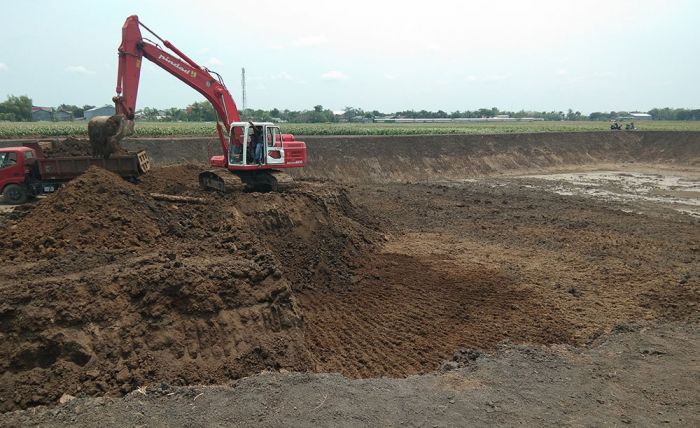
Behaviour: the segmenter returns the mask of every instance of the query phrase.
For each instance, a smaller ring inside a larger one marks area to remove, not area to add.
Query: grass
[[[609,131],[609,122],[579,121],[575,122],[565,121],[545,121],[543,122],[516,122],[496,123],[492,122],[470,123],[434,123],[400,124],[371,123],[367,124],[345,123],[311,124],[285,123],[280,125],[283,132],[298,135],[418,135],[441,134],[490,134],[515,133]],[[87,124],[83,122],[0,122],[0,139],[38,137],[87,136]],[[213,136],[215,132],[215,124],[210,122],[137,122],[135,129],[135,137],[162,137]],[[638,129],[656,131],[700,131],[700,121],[646,121],[636,123]]]

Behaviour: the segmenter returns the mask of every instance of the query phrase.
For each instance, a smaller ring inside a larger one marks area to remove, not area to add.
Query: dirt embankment
[[[300,175],[354,182],[420,181],[502,174],[512,172],[537,172],[576,166],[606,163],[634,163],[700,166],[700,132],[634,131],[628,132],[526,133],[522,134],[398,136],[297,136],[298,140],[306,141],[308,149],[308,165]],[[126,138],[121,144],[128,151],[146,150],[156,166],[188,162],[207,162],[208,156],[221,150],[217,139],[210,137],[194,138]],[[21,144],[20,141],[0,142],[0,146]]]
[[[308,147],[308,165],[300,174],[308,176],[329,178],[352,183],[430,181],[539,171],[605,163],[638,163],[699,166],[700,162],[700,132],[587,132],[583,133],[562,133],[482,135],[376,137],[309,137],[305,139]]]

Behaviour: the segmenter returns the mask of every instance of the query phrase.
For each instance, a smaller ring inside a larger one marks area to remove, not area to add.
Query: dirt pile
[[[361,226],[367,215],[353,206],[344,190],[315,183],[302,183],[285,193],[222,195],[204,192],[189,184],[189,176],[196,177],[198,167],[189,165],[153,170],[138,187],[100,169],[92,169],[34,207],[27,214],[0,225],[0,232],[7,237],[0,252],[0,355],[0,369],[4,374],[0,389],[0,411],[55,403],[61,395],[119,395],[143,385],[164,381],[174,384],[218,384],[267,369],[313,370],[316,365],[304,339],[304,321],[294,290],[332,285],[335,277],[350,283],[356,259],[381,238],[378,231]],[[203,204],[179,204],[153,200],[147,192],[195,195],[207,201]]]
[[[42,144],[42,150],[45,156],[50,158],[57,157],[88,156],[92,156],[92,153],[89,140],[81,139],[74,137],[69,137],[62,140],[56,140],[48,144]]]
[[[244,219],[249,229],[264,246],[274,253],[280,262],[282,271],[295,290],[318,287],[332,287],[343,288],[355,280],[354,269],[363,264],[366,259],[366,254],[384,239],[384,226],[381,220],[373,216],[365,209],[353,203],[346,188],[322,181],[300,180],[284,193],[238,193],[230,195],[213,195],[220,207],[231,207],[233,217]],[[202,164],[184,164],[158,168],[143,176],[139,187],[154,193],[164,193],[188,196],[203,196],[197,182],[198,173],[208,168]]]
[[[296,291],[308,288],[344,289],[358,280],[354,271],[367,261],[368,255],[384,238],[381,221],[373,217],[365,210],[352,203],[346,189],[329,184],[306,182],[303,187],[290,194],[257,194],[247,197],[245,203],[241,204],[241,212],[248,218],[252,230],[281,261],[283,271]]]
[[[161,232],[158,224],[161,218],[155,203],[149,196],[136,186],[127,182],[120,177],[101,168],[91,167],[87,172],[41,202],[17,224],[10,228],[9,239],[2,241],[3,256],[12,259],[21,256],[30,258],[37,257],[54,257],[59,254],[67,252],[118,249],[143,246],[154,242]]]
[[[157,168],[140,177],[139,189],[140,188],[148,192],[179,195],[186,196],[200,196],[202,192],[198,182],[199,173],[207,169],[206,164],[194,163],[187,163]]]
[[[170,251],[162,251],[114,263],[102,263],[92,270],[32,280],[18,279],[0,289],[3,297],[0,312],[2,318],[1,369],[4,374],[0,393],[0,409],[6,411],[14,408],[53,403],[64,393],[75,395],[112,395],[132,391],[141,385],[163,381],[179,384],[220,383],[268,369],[306,370],[310,365],[310,358],[303,345],[302,319],[287,283],[281,276],[272,256],[251,248],[223,255],[186,257]]]

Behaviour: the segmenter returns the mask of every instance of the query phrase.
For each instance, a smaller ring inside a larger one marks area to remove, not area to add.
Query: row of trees
[[[6,101],[0,103],[0,121],[15,121],[20,122],[31,121],[32,117],[32,100],[26,96],[18,96],[9,95]]]
[[[570,109],[566,112],[560,111],[502,111],[495,107],[451,112],[419,110],[406,110],[387,114],[376,110],[368,111],[354,107],[346,107],[342,114],[338,115],[321,105],[317,105],[309,110],[293,111],[288,109],[280,110],[276,108],[271,110],[247,109],[241,112],[241,118],[250,118],[257,121],[283,121],[297,123],[321,123],[345,121],[349,122],[370,120],[374,118],[389,116],[407,118],[491,118],[501,115],[517,118],[531,117],[547,120],[598,120],[605,121],[630,115],[626,111],[594,112],[589,115]],[[194,103],[183,109],[175,107],[163,110],[147,107],[139,112],[139,118],[152,121],[216,121],[216,114],[211,104],[206,101]],[[0,121],[32,121],[32,99],[26,96],[17,96],[9,95],[6,101],[0,103]],[[700,120],[700,109],[667,108],[654,108],[648,112],[654,120]],[[70,112],[75,119],[83,117],[84,111],[95,107],[90,105],[77,106],[75,105],[61,104],[55,110]]]
[[[340,119],[329,109],[324,109],[322,105],[317,105],[311,110],[295,111],[274,109],[270,110],[254,109],[247,109],[240,112],[241,119],[251,119],[257,121],[281,121],[304,123],[317,123],[336,122]],[[138,113],[137,117],[145,120],[166,121],[216,121],[216,112],[208,101],[196,102],[184,109],[176,108],[171,108],[163,110],[147,107],[142,110]],[[382,113],[376,112],[379,116]]]
[[[27,122],[32,120],[32,111],[33,103],[32,99],[27,96],[19,96],[9,95],[6,101],[0,103],[0,121]],[[84,111],[92,108],[95,106],[87,105],[80,107],[73,105],[61,104],[53,111],[64,111],[72,114],[74,118],[80,118],[84,116]]]

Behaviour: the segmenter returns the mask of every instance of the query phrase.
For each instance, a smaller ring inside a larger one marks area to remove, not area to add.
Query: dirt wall
[[[499,134],[495,135],[369,136],[297,136],[308,146],[308,166],[302,171],[293,171],[297,175],[333,179],[348,182],[422,181],[438,179],[471,177],[521,171],[542,171],[553,168],[604,163],[634,163],[700,166],[700,132],[659,132],[655,131],[609,132]],[[210,137],[196,138],[136,138],[124,140],[123,147],[128,150],[146,149],[156,166],[187,162],[206,162],[209,153],[218,153],[220,149],[216,140]],[[0,142],[0,147],[21,143],[16,140]]]
[[[435,179],[472,177],[519,171],[538,171],[552,168],[601,163],[648,163],[700,165],[700,133],[640,132],[595,132],[591,133],[557,133],[535,134],[379,137],[307,137],[309,163],[301,174],[342,180],[349,182],[421,181]]]

